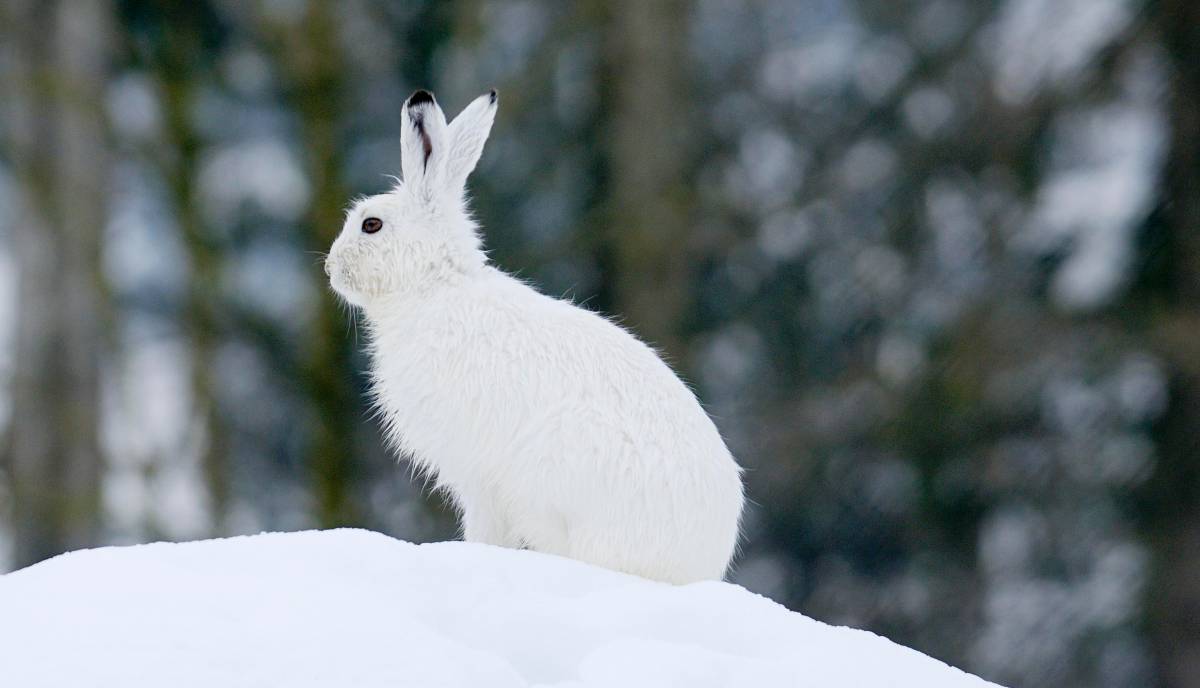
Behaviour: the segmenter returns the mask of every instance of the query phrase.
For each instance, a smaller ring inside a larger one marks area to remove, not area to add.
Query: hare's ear
[[[448,126],[448,152],[445,165],[446,185],[453,190],[461,190],[464,186],[467,177],[479,161],[483,148],[492,127],[497,107],[497,91],[493,89],[488,93],[480,96],[467,106]]]
[[[431,93],[424,90],[418,90],[412,94],[405,103],[401,136],[402,160],[402,171],[405,187],[428,198],[441,175],[447,153],[446,146],[447,123],[444,114]]]

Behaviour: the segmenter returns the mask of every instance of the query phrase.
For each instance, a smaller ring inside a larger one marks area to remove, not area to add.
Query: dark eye
[[[373,234],[381,230],[383,226],[382,221],[377,218],[371,217],[363,220],[362,227],[362,232],[369,234]]]

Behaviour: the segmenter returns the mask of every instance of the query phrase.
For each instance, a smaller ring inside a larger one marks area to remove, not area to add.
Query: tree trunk
[[[1158,333],[1173,370],[1171,406],[1159,430],[1159,462],[1151,493],[1150,527],[1157,573],[1149,595],[1151,637],[1159,662],[1163,684],[1169,688],[1200,688],[1200,340],[1200,161],[1200,5],[1193,0],[1161,0],[1156,6],[1156,20],[1170,60],[1170,118],[1171,134],[1164,213],[1168,240],[1165,249],[1173,305],[1162,316]]]
[[[683,323],[690,301],[688,294],[688,249],[691,230],[687,217],[686,154],[688,147],[688,91],[685,82],[686,5],[675,0],[658,2],[623,0],[609,10],[608,42],[608,67],[614,90],[610,111],[608,242],[612,270],[613,308],[634,331],[679,361],[684,356],[682,334]]]
[[[300,22],[285,29],[277,58],[289,80],[289,96],[300,115],[307,155],[307,170],[313,189],[313,201],[305,221],[305,235],[301,239],[309,251],[327,251],[342,227],[347,194],[342,177],[343,161],[339,139],[340,119],[344,109],[344,62],[337,32],[338,23],[328,3],[312,3]],[[311,429],[308,463],[313,476],[317,523],[324,528],[360,524],[361,513],[351,495],[359,468],[356,461],[356,432],[362,413],[355,383],[356,376],[350,344],[347,340],[347,322],[320,270],[313,271],[319,297],[312,336],[300,374],[315,408]]]
[[[221,332],[219,296],[212,287],[220,281],[221,253],[204,221],[196,196],[197,176],[200,164],[201,142],[190,119],[203,59],[203,49],[200,43],[201,6],[188,3],[171,11],[171,3],[164,2],[161,11],[162,28],[166,36],[162,52],[156,58],[163,98],[165,132],[171,154],[162,158],[163,171],[178,219],[189,265],[189,282],[184,314],[184,323],[190,346],[192,398],[195,413],[201,425],[202,443],[201,466],[207,491],[213,534],[224,534],[231,496],[231,485],[227,431],[215,387],[213,373]]]
[[[7,99],[11,160],[19,182],[19,208],[12,235],[17,273],[17,309],[11,421],[6,450],[14,504],[15,565],[24,566],[69,549],[95,544],[99,529],[102,462],[98,446],[99,357],[105,297],[99,263],[100,236],[106,221],[107,146],[102,107],[109,55],[109,6],[102,0],[62,2],[22,0],[9,3],[9,38],[13,60]]]

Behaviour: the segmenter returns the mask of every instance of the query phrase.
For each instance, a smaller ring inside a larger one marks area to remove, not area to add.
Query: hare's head
[[[404,106],[401,146],[402,181],[391,191],[358,201],[348,212],[344,227],[330,250],[324,266],[334,290],[352,305],[365,306],[383,296],[412,291],[478,268],[486,262],[476,230],[465,203],[465,181],[479,159],[495,115],[497,98],[495,90],[476,99],[449,124],[432,94],[421,89],[412,94]]]

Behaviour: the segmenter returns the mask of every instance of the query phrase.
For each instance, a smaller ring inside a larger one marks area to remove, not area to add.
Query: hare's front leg
[[[467,542],[474,542],[505,547],[518,548],[521,543],[512,535],[509,524],[492,500],[476,496],[467,499],[460,495],[459,501],[462,517],[463,539]]]

